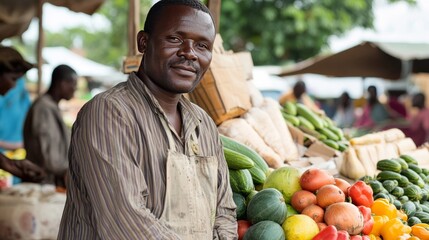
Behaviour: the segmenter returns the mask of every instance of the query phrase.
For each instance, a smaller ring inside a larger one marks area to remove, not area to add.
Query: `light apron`
[[[199,146],[195,131],[191,134],[191,140],[185,147],[189,149],[190,157],[176,151],[175,142],[171,131],[165,119],[161,116],[161,121],[168,138],[169,148],[166,166],[166,186],[165,203],[161,219],[165,220],[172,230],[173,230],[184,240],[197,240],[213,239],[213,231],[216,212],[217,194],[217,175],[218,165],[215,157],[211,156],[199,156]]]

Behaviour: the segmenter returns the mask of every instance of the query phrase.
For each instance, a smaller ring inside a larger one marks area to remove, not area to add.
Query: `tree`
[[[220,33],[224,41],[225,48],[235,51],[251,51],[255,65],[266,64],[282,64],[288,61],[299,61],[313,56],[321,52],[328,45],[328,38],[334,35],[341,35],[355,27],[372,28],[374,19],[373,10],[374,0],[222,0],[220,23]],[[388,0],[392,2],[406,1],[411,4],[415,4],[416,0]]]

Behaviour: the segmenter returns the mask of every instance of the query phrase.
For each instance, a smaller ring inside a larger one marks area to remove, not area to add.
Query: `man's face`
[[[70,100],[74,95],[75,90],[76,92],[77,86],[77,75],[74,74],[67,79],[62,81],[61,84],[61,88],[62,98],[66,100]]]
[[[203,12],[186,6],[168,6],[162,10],[155,27],[152,33],[140,32],[138,38],[139,49],[144,53],[143,62],[143,70],[149,77],[152,82],[162,89],[175,94],[186,93],[192,91],[199,82],[205,72],[208,68],[212,57],[212,49],[215,36],[215,31],[212,19],[209,14]]]
[[[16,72],[8,72],[0,75],[0,95],[4,95],[11,89],[15,86],[17,79],[19,79],[23,74],[24,73]]]

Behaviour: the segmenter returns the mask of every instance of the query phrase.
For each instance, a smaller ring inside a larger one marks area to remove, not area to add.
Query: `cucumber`
[[[397,179],[398,183],[398,186],[401,187],[405,187],[409,185],[410,183],[407,177],[402,175],[401,176],[401,177],[398,181]]]
[[[422,207],[423,212],[429,213],[429,206],[422,204],[420,204],[421,209]]]
[[[376,194],[382,191],[384,188],[381,182],[380,182],[376,180],[371,180],[370,179],[369,184],[371,187],[373,191],[373,194]]]
[[[392,160],[396,161],[397,162],[401,165],[401,170],[408,169],[408,164],[404,159],[400,158],[393,158]]]
[[[409,201],[409,198],[408,197],[403,195],[404,196],[399,197],[398,200],[403,204]]]
[[[223,135],[219,135],[224,147],[238,152],[250,158],[255,164],[257,166],[265,173],[268,171],[268,166],[264,159],[257,153],[252,149],[245,145],[231,138],[227,137]]]
[[[339,150],[342,152],[343,152],[349,147],[347,145],[341,142],[337,142],[338,146],[339,146]]]
[[[414,171],[415,172],[419,174],[422,173],[422,169],[418,166],[416,164],[410,163],[409,162],[408,167]]]
[[[396,180],[384,180],[382,184],[385,189],[390,193],[391,193],[391,192],[394,188],[398,186],[398,181]]]
[[[233,192],[234,192],[242,194],[246,196],[254,189],[254,186],[250,172],[246,169],[237,170],[229,169],[230,183]]]
[[[410,182],[414,183],[415,184],[423,182],[424,185],[424,183],[420,176],[415,172],[411,169],[409,168],[410,169],[405,169],[401,171],[401,175],[406,176]]]
[[[300,125],[300,121],[298,117],[296,116],[291,115],[284,112],[282,112],[282,115],[285,120],[286,121],[290,123],[294,126],[298,126]]]
[[[321,141],[323,142],[323,143],[328,146],[336,150],[339,150],[339,147],[338,143],[330,139],[325,139]]]
[[[429,224],[429,213],[423,212],[417,212],[413,215],[416,217],[420,219],[422,223],[424,223]]]
[[[414,185],[411,184],[403,189],[404,191],[404,195],[408,197],[411,201],[420,201],[422,197],[422,192],[420,188],[418,186]]]
[[[417,209],[414,203],[410,201],[406,201],[408,202],[403,202],[402,206],[402,210],[408,215],[406,216],[413,216],[415,213]]]
[[[416,217],[412,216],[413,217],[408,218],[407,224],[410,226],[412,226],[416,224],[422,223],[420,219]]]
[[[400,210],[402,207],[402,203],[398,200],[396,198],[393,202],[393,203],[397,210]]]
[[[391,171],[382,171],[378,173],[376,178],[380,181],[391,180],[395,180],[399,181],[401,178],[401,174]]]
[[[250,158],[242,154],[230,149],[224,147],[223,150],[224,150],[224,154],[228,167],[228,168],[236,170],[253,168],[255,164],[254,163]]]
[[[306,118],[302,116],[298,116],[298,118],[300,122],[299,126],[302,126],[311,130],[315,130],[315,126]]]
[[[418,164],[417,160],[412,157],[408,155],[402,154],[404,155],[400,155],[399,157],[404,160],[408,163]]]
[[[390,202],[391,201],[390,197],[388,193],[380,192],[373,196],[374,200],[381,198],[386,199]]]
[[[297,114],[297,107],[295,103],[289,101],[285,102],[285,103],[283,107],[283,111],[288,114],[294,116],[298,115]]]
[[[320,129],[324,128],[324,123],[322,119],[315,113],[311,110],[307,108],[304,104],[298,103],[296,104],[297,110],[298,117],[299,116],[301,116],[309,121],[315,128]]]
[[[398,198],[402,197],[404,193],[404,192],[403,188],[402,188],[398,186],[394,188],[390,193],[394,196]]]
[[[327,128],[320,128],[322,129],[318,129],[318,133],[319,132],[324,135],[326,135],[328,138],[329,139],[336,141],[339,141],[340,139],[341,138],[337,136],[337,135]]]
[[[252,177],[252,178],[254,185],[264,184],[262,183],[264,183],[266,179],[266,175],[259,167],[255,166],[249,169],[248,169]]]
[[[384,159],[379,161],[378,160],[376,167],[377,165],[377,169],[382,171],[386,170],[395,172],[400,173],[402,169],[402,167],[400,163],[391,159]]]

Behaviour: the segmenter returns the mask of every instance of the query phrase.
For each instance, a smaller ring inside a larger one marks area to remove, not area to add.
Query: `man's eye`
[[[172,42],[180,42],[181,40],[177,37],[171,37],[168,39]]]
[[[208,49],[208,45],[203,43],[199,43],[197,46],[200,48]]]

